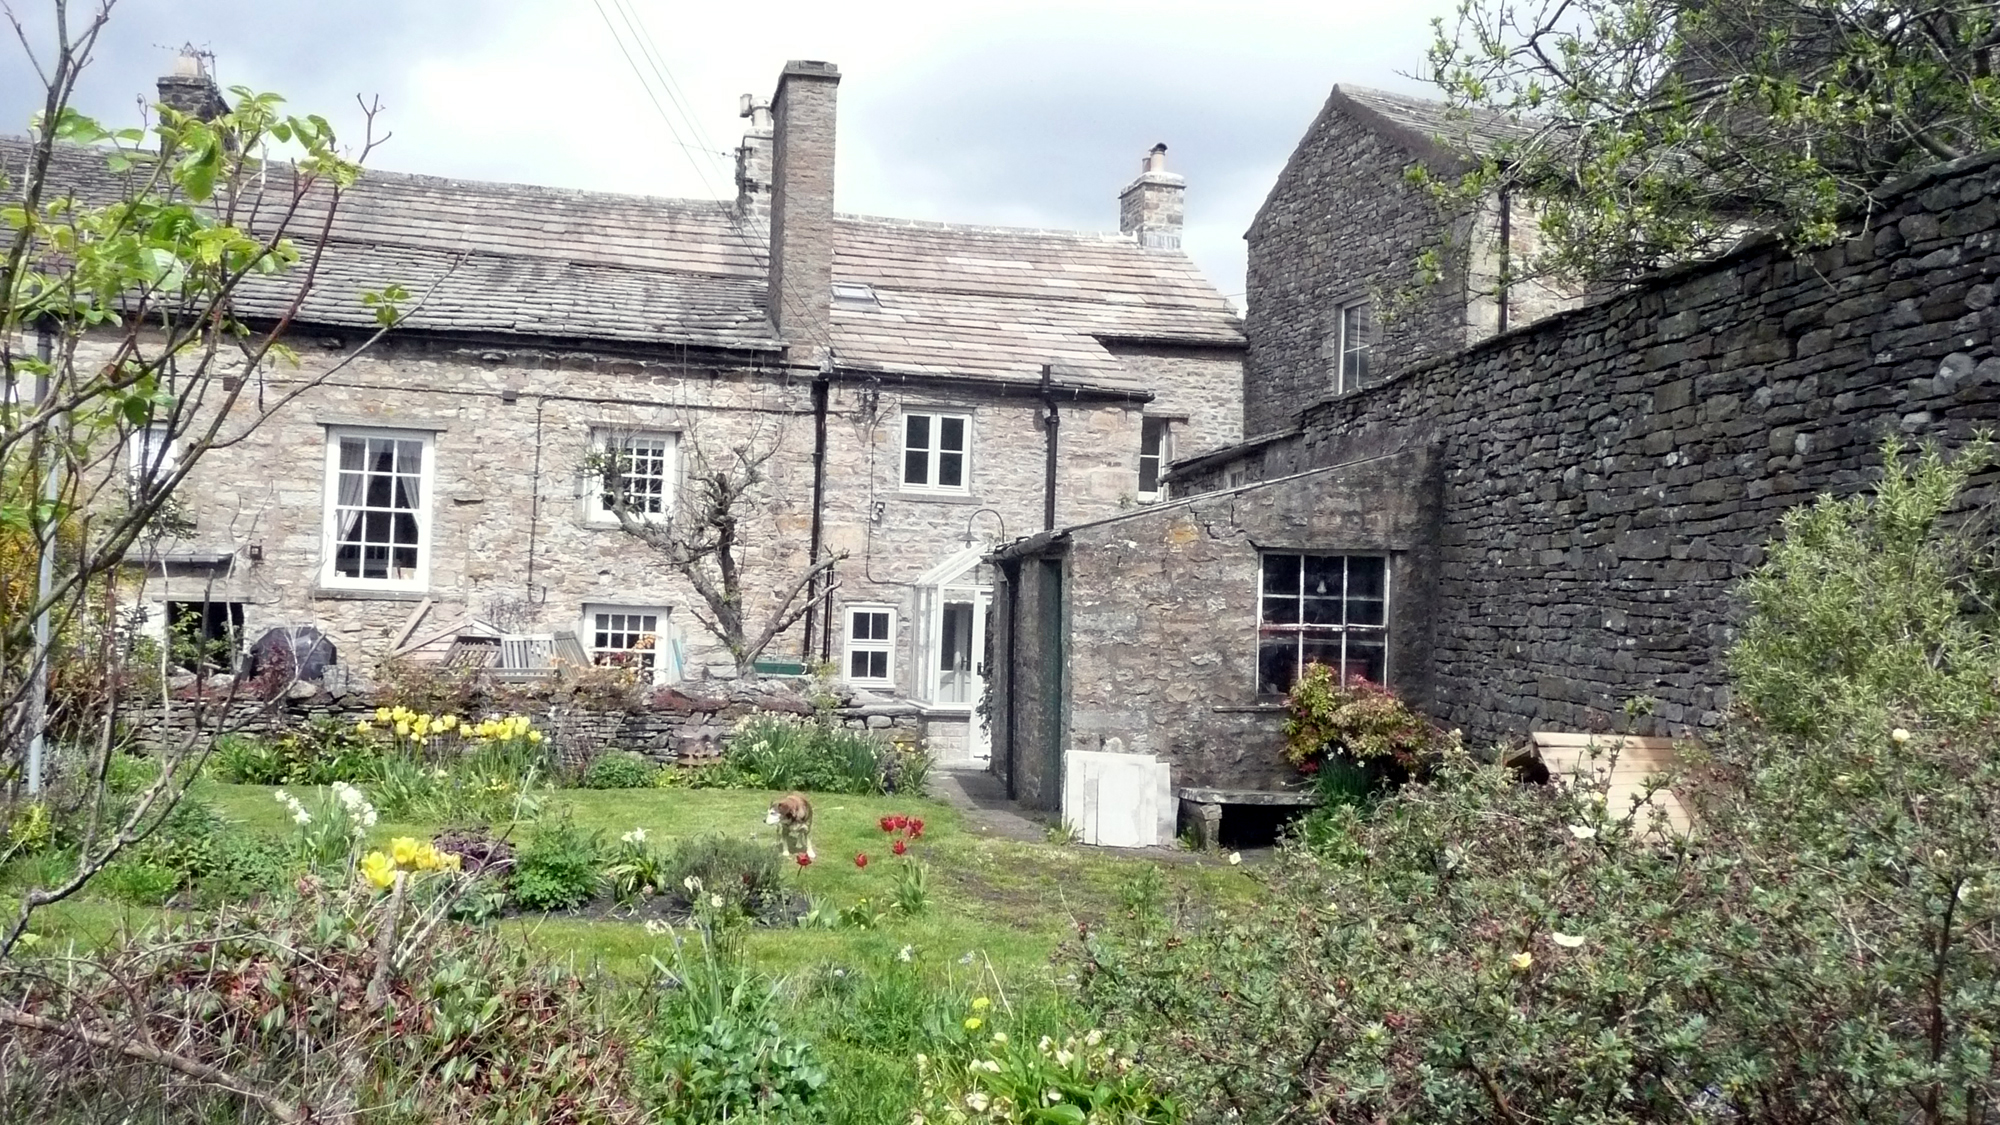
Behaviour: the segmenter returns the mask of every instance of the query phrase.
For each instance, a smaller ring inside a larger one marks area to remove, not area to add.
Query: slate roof
[[[342,202],[300,320],[318,325],[366,327],[373,321],[357,294],[395,282],[426,298],[406,323],[420,329],[609,342],[770,350],[780,343],[765,311],[767,250],[763,233],[738,221],[733,204],[470,181],[370,170]],[[1239,347],[1244,337],[1233,309],[1183,253],[1139,247],[1130,235],[940,224],[842,215],[836,221],[835,285],[867,285],[873,300],[835,300],[833,342],[840,366],[916,376],[968,375],[1033,382],[1052,360],[1065,383],[1141,390],[1102,341],[1139,338]],[[99,153],[64,145],[56,162],[56,182],[85,200],[109,199],[113,186]],[[276,316],[297,294],[297,276],[247,286],[238,300],[243,316]],[[287,227],[301,242],[315,239],[325,220],[323,191],[304,199]],[[291,201],[288,175],[274,166],[258,214],[268,223]],[[22,138],[0,138],[0,167],[17,176],[30,150]]]
[[[1393,127],[1420,139],[1423,143],[1457,153],[1490,154],[1502,141],[1523,139],[1533,134],[1533,128],[1504,114],[1488,110],[1453,109],[1447,103],[1346,84],[1336,85],[1334,93]]]

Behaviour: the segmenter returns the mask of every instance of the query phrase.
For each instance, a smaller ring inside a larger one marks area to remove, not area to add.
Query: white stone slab
[[[1066,755],[1062,814],[1065,822],[1076,829],[1083,843],[1099,846],[1124,847],[1150,847],[1172,837],[1174,821],[1170,767],[1151,756],[1107,751],[1072,751]],[[1106,747],[1123,745],[1114,739]]]

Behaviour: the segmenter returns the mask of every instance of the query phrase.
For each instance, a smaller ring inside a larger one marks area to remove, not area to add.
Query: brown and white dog
[[[809,861],[817,858],[810,838],[813,816],[811,803],[802,793],[792,792],[781,798],[770,806],[765,823],[778,826],[781,853],[789,857],[803,853]]]

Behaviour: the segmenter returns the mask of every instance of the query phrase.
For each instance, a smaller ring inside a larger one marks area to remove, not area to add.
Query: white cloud
[[[735,110],[739,93],[767,96],[785,59],[830,59],[842,68],[838,205],[848,211],[931,219],[1102,229],[1116,225],[1116,198],[1152,142],[1167,142],[1173,168],[1189,176],[1187,249],[1226,293],[1242,290],[1243,232],[1286,157],[1336,81],[1422,90],[1400,74],[1420,68],[1430,16],[1450,14],[1444,0],[1406,4],[1071,0],[1066,2],[692,4],[629,0],[695,123],[690,129],[667,102],[686,143],[711,152],[682,152],[617,44],[653,73],[614,0],[265,2],[254,0],[125,0],[116,13],[85,104],[94,112],[123,120],[184,40],[215,50],[223,81],[277,90],[353,130],[355,93],[380,94],[393,138],[374,159],[381,168],[666,195],[726,195],[733,191],[729,157],[743,128]],[[29,74],[0,66],[0,116],[14,132],[30,110]]]

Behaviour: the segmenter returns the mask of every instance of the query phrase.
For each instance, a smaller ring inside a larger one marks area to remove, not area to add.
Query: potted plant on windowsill
[[[1287,694],[1283,727],[1285,757],[1318,791],[1323,803],[1359,803],[1416,775],[1448,738],[1437,726],[1407,706],[1387,688],[1358,677],[1349,677],[1344,685],[1338,672],[1325,664],[1308,664]]]

